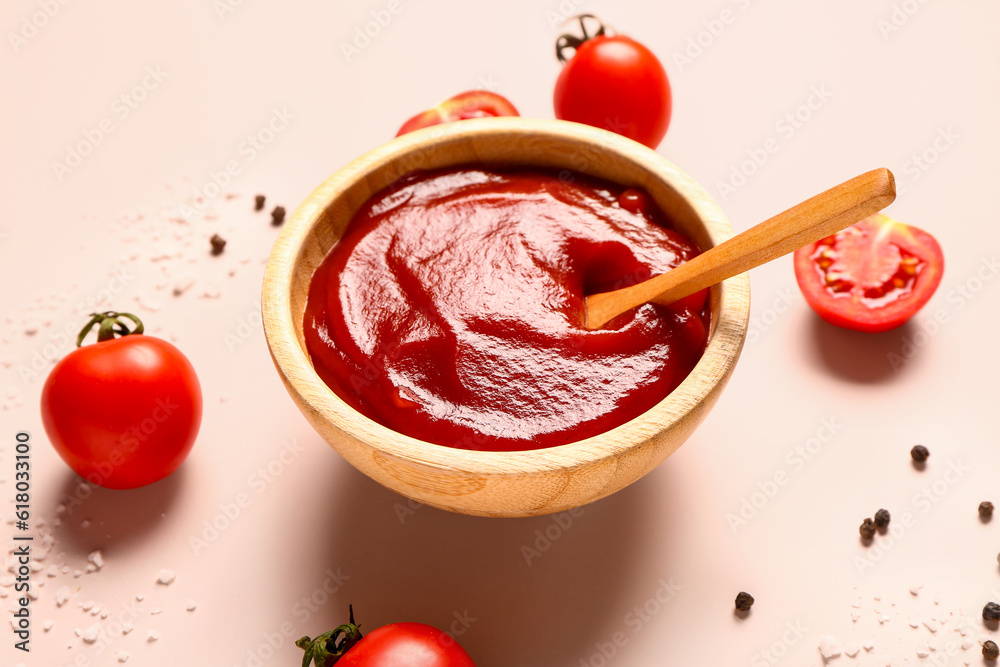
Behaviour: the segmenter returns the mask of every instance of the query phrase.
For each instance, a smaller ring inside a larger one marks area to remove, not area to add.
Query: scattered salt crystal
[[[881,615],[878,615],[877,619],[880,624],[883,624],[890,620],[890,616],[883,614],[879,614]]]
[[[88,573],[92,573],[98,570],[96,566],[92,564],[88,564],[86,567],[86,572]]]
[[[50,577],[54,577],[58,576],[59,572],[59,567],[53,564],[47,567],[46,572],[46,576]]]
[[[88,555],[88,561],[94,565],[98,569],[102,568],[104,564],[103,556],[100,550],[96,550]]]
[[[974,644],[975,643],[968,639],[964,639],[961,644],[962,651],[963,650],[967,650],[973,646]]]
[[[80,523],[81,528],[85,528],[83,529],[89,528],[90,524],[90,521],[85,519],[86,520],[81,521],[81,525]]]
[[[853,658],[857,656],[860,650],[858,646],[854,644],[848,644],[844,649],[844,654],[851,658]]]
[[[91,644],[95,643],[99,636],[101,627],[100,623],[95,623],[86,629],[82,634],[82,638],[85,643]]]
[[[856,610],[852,610],[850,613],[852,621],[853,622],[858,622],[861,616],[860,612]]]
[[[197,606],[197,603],[193,600],[188,600],[186,603],[186,610],[190,612],[195,610]]]
[[[103,609],[100,614],[100,618],[104,619],[108,618],[109,614],[109,612],[107,609]]]
[[[923,624],[930,632],[935,633],[937,632],[940,626],[933,618],[928,618],[923,621]]]
[[[869,652],[873,650],[875,646],[874,640],[871,638],[867,638],[863,643],[863,647],[866,652]]]
[[[81,570],[77,569],[78,570],[74,570],[73,575],[74,578],[78,578],[84,574]]]
[[[928,646],[922,643],[917,646],[916,651],[917,656],[921,658],[925,658],[930,655],[930,651]]]
[[[859,596],[853,603],[852,601],[852,607],[857,608],[861,608],[862,604],[862,600]]]
[[[841,650],[837,641],[833,636],[825,635],[819,638],[818,648],[822,656],[825,661],[837,657],[841,655]]]
[[[118,662],[122,663],[127,662],[130,656],[129,652],[122,650],[118,650],[116,655]]]
[[[43,564],[36,561],[31,561],[29,565],[30,572],[38,572],[45,568]]]
[[[136,596],[135,596],[137,601],[142,601],[144,600],[144,596],[141,594],[136,594]]]
[[[127,634],[131,632],[134,628],[134,626],[129,622],[124,622],[122,625],[122,632],[123,634]]]
[[[43,624],[43,631],[46,632],[50,631],[54,625],[54,622],[51,620],[45,620]]]
[[[150,609],[150,614],[152,615],[156,615],[162,613],[163,609],[158,607],[157,607]]]
[[[89,611],[95,605],[95,601],[86,601],[78,604],[81,609],[85,611]]]
[[[909,591],[911,595],[916,596],[918,595],[923,586],[922,584],[917,584],[910,586]]]
[[[159,638],[159,633],[155,630],[149,630],[147,636],[147,642],[156,642]]]
[[[176,573],[172,570],[168,569],[161,569],[158,575],[157,583],[163,585],[170,585],[174,581],[176,577]]]

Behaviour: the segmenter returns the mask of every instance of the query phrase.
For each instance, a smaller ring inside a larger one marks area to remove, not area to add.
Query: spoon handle
[[[614,291],[587,296],[585,301],[586,313],[585,326],[589,329],[598,329],[618,315],[647,302],[668,304],[833,234],[883,209],[895,199],[895,184],[893,174],[887,169],[881,168],[860,175],[800,203],[739,234],[667,272],[635,285]]]

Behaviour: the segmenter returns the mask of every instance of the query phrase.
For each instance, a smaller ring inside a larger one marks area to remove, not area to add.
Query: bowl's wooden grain
[[[461,513],[489,516],[525,516],[556,512],[582,505],[615,492],[649,472],[688,438],[718,399],[743,346],[749,311],[749,284],[745,273],[711,289],[713,323],[708,346],[697,366],[675,391],[641,416],[602,435],[563,446],[524,452],[465,451],[428,443],[395,432],[359,414],[331,391],[313,370],[304,342],[302,319],[310,278],[358,208],[372,195],[410,171],[466,164],[526,165],[568,169],[645,189],[679,228],[706,249],[732,236],[732,229],[712,198],[693,180],[655,152],[612,133],[574,123],[520,118],[490,118],[440,125],[405,135],[364,155],[335,173],[303,202],[286,223],[273,248],[265,272],[262,300],[264,330],[272,357],[288,391],[315,430],[355,467],[385,486],[425,504]]]

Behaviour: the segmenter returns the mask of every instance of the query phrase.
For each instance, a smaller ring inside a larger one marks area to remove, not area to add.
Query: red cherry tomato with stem
[[[944,265],[943,253],[937,241],[927,232],[903,223],[883,214],[876,214],[836,234],[804,247],[794,253],[795,276],[805,299],[816,313],[827,322],[844,328],[866,332],[881,332],[903,325],[931,298],[941,281]]]
[[[443,123],[474,118],[508,116],[519,116],[518,111],[507,99],[498,94],[483,90],[474,90],[461,93],[450,98],[433,107],[414,116],[405,122],[397,133],[396,137],[422,128]]]
[[[130,489],[147,485],[166,477],[177,469],[191,450],[200,426],[202,411],[202,394],[196,374],[190,362],[175,346],[161,339],[144,335],[141,320],[128,313],[107,312],[94,315],[79,335],[76,349],[58,362],[50,372],[42,389],[41,408],[44,427],[53,446],[66,463],[79,475],[94,484],[111,489]],[[98,343],[82,347],[83,339],[95,325],[99,326]],[[123,319],[131,320],[136,328],[130,331]]]
[[[557,58],[565,64],[558,77],[554,92],[554,109],[557,118],[582,123],[615,132],[655,149],[661,142],[669,126],[672,108],[672,96],[666,72],[658,59],[647,47],[626,36],[606,34],[606,28],[594,16],[585,14],[578,17],[583,34],[583,38],[568,34],[560,36],[556,45]],[[585,19],[592,19],[600,25],[593,36],[588,31]],[[576,50],[570,59],[565,56],[566,49]]]
[[[301,667],[309,667],[311,661],[317,667],[432,667],[475,667],[474,662],[456,640],[448,634],[429,625],[411,622],[395,623],[380,627],[363,636],[354,620],[353,611],[350,607],[350,622],[313,639],[306,636],[295,642],[305,653]]]

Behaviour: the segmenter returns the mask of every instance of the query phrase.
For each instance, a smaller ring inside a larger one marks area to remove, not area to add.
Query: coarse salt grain
[[[921,658],[925,658],[930,655],[930,651],[927,645],[922,643],[917,646],[916,651],[916,655]]]
[[[122,663],[127,662],[130,656],[128,652],[123,650],[119,650],[116,655],[118,662]]]
[[[190,612],[195,610],[197,606],[197,603],[193,600],[188,600],[186,604],[186,610]]]
[[[157,579],[157,583],[163,585],[170,585],[174,581],[176,577],[176,573],[172,570],[168,569],[161,569],[158,575]]]
[[[824,660],[829,660],[837,657],[841,655],[841,650],[839,644],[835,638],[828,635],[819,637],[818,648]]]
[[[149,630],[147,636],[147,642],[156,642],[159,638],[159,633],[155,630]]]
[[[103,567],[104,563],[102,554],[100,550],[96,550],[89,554],[87,558],[89,562],[93,564],[95,568],[99,569]]]
[[[860,648],[856,645],[850,644],[844,647],[844,654],[851,658],[856,657],[860,651]]]
[[[54,625],[54,622],[51,620],[45,620],[43,624],[43,631],[46,632],[50,631]]]
[[[95,623],[86,629],[81,636],[84,642],[88,644],[91,644],[95,643],[99,636],[101,627],[99,623]]]

